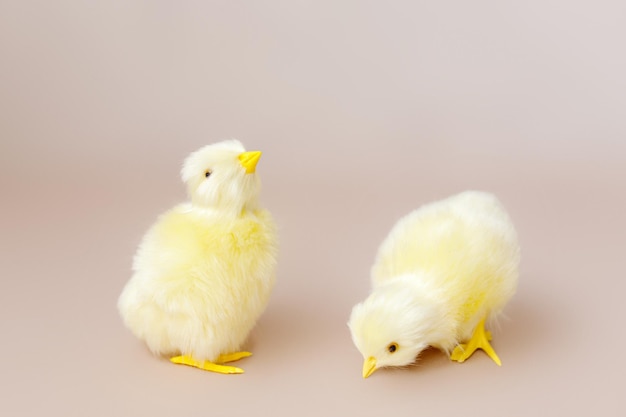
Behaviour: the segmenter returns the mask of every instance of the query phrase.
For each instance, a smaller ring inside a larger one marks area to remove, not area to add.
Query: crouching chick
[[[482,192],[467,191],[444,200],[423,206],[398,221],[380,247],[372,271],[372,291],[368,298],[354,307],[348,324],[355,344],[364,358],[363,377],[367,378],[377,369],[390,366],[404,366],[415,362],[421,351],[430,346],[440,349],[449,354],[452,360],[463,362],[478,348],[482,349],[500,366],[501,361],[489,343],[492,335],[483,327],[498,316],[517,288],[520,251],[516,232],[505,210],[495,196]]]

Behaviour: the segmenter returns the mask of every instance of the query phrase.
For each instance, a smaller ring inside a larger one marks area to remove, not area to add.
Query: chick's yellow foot
[[[182,356],[177,356],[170,359],[171,362],[177,364],[181,364],[194,367],[208,371],[220,373],[225,374],[239,374],[244,373],[243,369],[231,366],[227,366],[211,362],[206,360],[202,361],[197,360],[189,355],[180,355]],[[227,362],[226,360],[221,363]]]
[[[242,352],[238,352],[222,355],[220,355],[216,361],[216,363],[221,364],[236,361],[241,359],[247,357],[251,356],[253,354],[251,352],[243,351]]]
[[[483,318],[477,325],[471,338],[466,344],[459,344],[453,351],[450,357],[451,359],[460,363],[464,362],[467,359],[478,349],[482,349],[498,366],[501,366],[501,361],[491,346],[489,342],[492,338],[491,333],[485,330],[484,327],[485,319]]]

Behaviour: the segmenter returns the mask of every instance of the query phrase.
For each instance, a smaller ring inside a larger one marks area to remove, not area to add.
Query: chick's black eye
[[[389,345],[387,349],[389,353],[394,353],[398,348],[398,347],[397,343],[393,343]]]
[[[212,171],[210,170],[206,170],[205,173],[205,177],[207,178],[211,175]]]

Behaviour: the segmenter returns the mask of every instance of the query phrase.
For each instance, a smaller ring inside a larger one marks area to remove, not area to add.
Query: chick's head
[[[414,362],[422,350],[429,346],[429,341],[432,331],[430,324],[437,314],[436,309],[427,302],[423,303],[410,295],[401,285],[390,284],[377,287],[364,302],[358,304],[353,308],[348,325],[355,345],[364,358],[363,377],[366,378],[379,368],[408,366]]]
[[[181,173],[182,180],[186,183],[188,192],[194,206],[232,212],[233,214],[237,214],[244,210],[255,208],[260,190],[260,181],[255,172],[257,163],[261,155],[259,151],[246,152],[242,144],[235,140],[228,140],[206,146],[189,155],[185,161]]]

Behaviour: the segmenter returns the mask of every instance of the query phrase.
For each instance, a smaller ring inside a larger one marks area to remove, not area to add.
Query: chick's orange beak
[[[245,169],[247,174],[255,173],[256,166],[260,158],[262,153],[259,151],[252,151],[248,152],[241,153],[238,157],[238,159],[243,168]]]
[[[374,357],[370,357],[364,361],[363,368],[363,378],[366,378],[370,376],[377,368],[377,363],[375,358]]]

